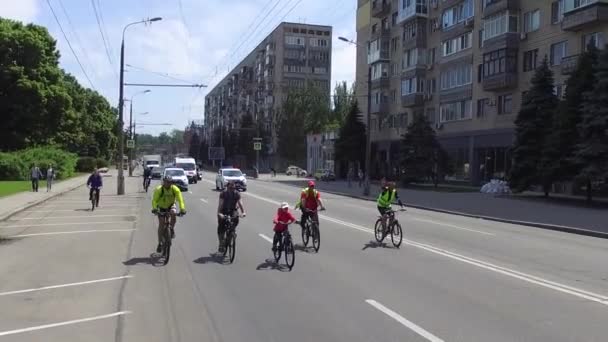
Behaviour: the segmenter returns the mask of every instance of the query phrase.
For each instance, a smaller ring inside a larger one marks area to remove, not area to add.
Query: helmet
[[[164,176],[163,179],[164,182],[173,182],[173,180],[171,176]]]
[[[315,187],[315,182],[311,180],[311,181],[308,182],[308,187]]]

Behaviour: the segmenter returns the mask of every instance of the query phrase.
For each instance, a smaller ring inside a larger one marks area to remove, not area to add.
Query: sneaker
[[[157,245],[156,252],[159,253],[161,252],[161,247],[162,247],[160,243]]]

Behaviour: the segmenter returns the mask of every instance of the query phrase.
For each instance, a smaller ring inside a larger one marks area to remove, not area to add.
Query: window
[[[432,32],[436,32],[439,28],[439,22],[438,18],[433,18],[429,21],[430,23],[430,31]]]
[[[394,12],[391,17],[391,20],[392,26],[396,26],[397,24],[398,12]]]
[[[305,80],[303,79],[287,79],[287,83],[289,88],[303,88],[305,85]]]
[[[433,108],[427,108],[426,112],[426,116],[430,124],[435,122],[435,109]]]
[[[414,21],[407,24],[403,27],[403,41],[407,41],[416,37],[417,31],[417,26],[416,21]]]
[[[397,51],[398,47],[398,37],[393,37],[391,40],[391,50],[393,53]]]
[[[563,42],[556,43],[551,45],[550,58],[550,62],[552,66],[560,65],[563,58],[567,56],[567,41],[561,41]]]
[[[590,45],[594,45],[596,48],[601,49],[604,47],[604,40],[603,33],[601,32],[597,32],[589,34],[583,36],[583,51],[587,51],[589,46]]]
[[[575,10],[579,8],[587,6],[592,4],[598,2],[597,0],[563,0],[564,12],[567,12]]]
[[[466,85],[471,83],[472,75],[472,64],[461,64],[453,68],[442,71],[440,77],[441,86],[441,90],[446,90]]]
[[[303,73],[305,69],[305,67],[298,65],[284,65],[284,70],[285,72],[296,73]]]
[[[381,29],[384,31],[390,30],[390,24],[388,18],[388,17],[384,18],[383,18],[381,22]]]
[[[440,109],[440,122],[447,122],[465,120],[472,118],[471,107],[471,101],[472,100],[468,99],[450,103],[441,104]]]
[[[310,45],[314,47],[327,47],[328,45],[328,41],[325,39],[315,38],[311,38],[310,41]]]
[[[424,79],[418,79],[415,77],[411,78],[409,78],[401,80],[401,95],[404,96],[413,94],[418,93],[422,93],[424,90],[424,83],[425,83]]]
[[[506,94],[504,95],[498,96],[498,114],[500,115],[507,114],[511,114],[513,109],[513,101],[512,94]]]
[[[554,95],[558,97],[558,99],[561,99],[563,96],[564,86],[560,84],[556,84],[555,86],[554,84],[553,91]]]
[[[538,65],[538,49],[528,51],[524,52],[523,71],[526,72],[531,71],[536,69]]]
[[[485,41],[492,38],[499,36],[508,32],[518,32],[518,16],[514,15],[507,11],[503,12],[485,19],[483,23],[483,40]]]
[[[305,46],[305,42],[304,38],[293,36],[285,36],[285,41],[287,45],[292,45]]]
[[[387,77],[388,75],[388,64],[386,63],[378,63],[373,65],[372,66],[372,80],[376,80],[382,77]]]
[[[392,89],[391,92],[391,101],[392,103],[396,103],[397,95],[396,89]]]
[[[303,57],[301,50],[285,49],[285,58],[288,59],[299,59],[302,57]],[[267,55],[266,58],[266,64],[269,64],[270,60],[269,59],[270,55]]]
[[[505,73],[505,72],[512,73],[517,71],[517,50],[500,49],[483,55],[483,76],[484,78]]]
[[[393,63],[391,63],[391,75],[394,76],[398,74],[398,71],[397,64]]]
[[[556,24],[562,21],[564,12],[564,5],[563,0],[560,0],[552,2],[551,7],[551,18],[552,24]]]
[[[468,32],[460,36],[443,42],[442,45],[442,52],[444,57],[448,56],[461,51],[472,47],[472,32]]]
[[[473,0],[465,0],[465,1],[444,11],[442,15],[442,28],[444,29],[449,28],[467,19],[472,17],[474,14],[474,4]]]
[[[398,21],[402,21],[416,14],[421,14],[425,15],[429,13],[428,12],[427,0],[400,0],[400,5],[401,3],[400,10],[398,16]]]
[[[483,99],[479,99],[477,102],[477,116],[478,118],[482,118],[486,116],[488,114],[487,111],[488,110],[487,108],[489,103],[489,99],[485,98]]]
[[[436,59],[436,48],[433,48],[429,50],[427,56],[427,63],[428,65],[432,65],[435,63]]]
[[[538,30],[540,26],[540,11],[541,10],[537,9],[536,10],[524,13],[523,21],[524,20],[523,26],[524,32],[530,32]]]
[[[327,68],[323,67],[312,67],[312,70],[311,70],[313,74],[327,74]],[[298,71],[301,72],[303,71]]]
[[[414,48],[416,49],[411,49],[404,52],[402,62],[402,70],[408,70],[414,68],[418,64],[424,62],[426,57],[426,52],[424,49],[420,49]]]

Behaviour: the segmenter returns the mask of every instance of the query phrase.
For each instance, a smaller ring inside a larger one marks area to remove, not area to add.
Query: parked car
[[[232,168],[223,168],[219,170],[215,180],[216,186],[216,190],[223,190],[226,186],[229,181],[234,181],[236,186],[236,190],[247,191],[247,185],[246,174],[243,174],[240,169]]]
[[[160,167],[153,167],[151,174],[152,179],[161,179],[163,174],[163,169]]]
[[[163,178],[167,177],[167,176],[172,178],[174,184],[182,191],[188,191],[188,178],[184,170],[185,169],[177,168],[166,168],[163,174]]]
[[[307,171],[296,166],[289,166],[286,170],[286,172],[285,172],[287,176],[295,175],[299,175],[301,177],[305,177],[308,175]]]
[[[314,176],[316,180],[328,181],[332,181],[336,180],[336,177],[334,172],[330,170],[326,169],[319,169],[315,172]]]

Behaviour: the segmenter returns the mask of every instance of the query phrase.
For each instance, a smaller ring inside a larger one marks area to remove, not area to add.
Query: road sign
[[[262,143],[260,142],[254,142],[254,150],[256,151],[260,151],[262,148]]]
[[[126,143],[127,148],[134,148],[135,144],[134,140],[127,140],[127,145]]]
[[[225,151],[223,147],[209,147],[208,150],[209,160],[225,160]]]

